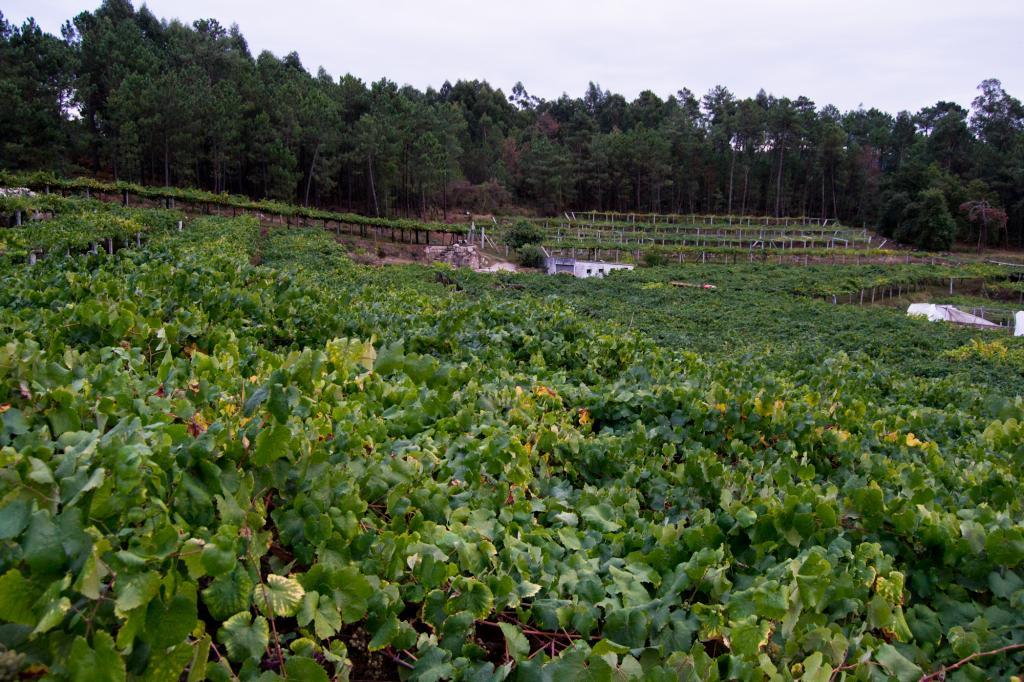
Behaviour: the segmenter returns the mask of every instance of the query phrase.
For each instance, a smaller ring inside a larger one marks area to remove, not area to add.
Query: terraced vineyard
[[[945,352],[966,347],[977,334],[939,330],[940,343],[921,343],[930,327],[849,306],[878,352],[858,353],[855,338],[836,343],[820,325],[842,307],[821,300],[823,281],[802,268],[803,285],[753,296],[727,284],[741,277],[775,280],[780,272],[757,263],[715,278],[721,289],[686,292],[667,284],[694,270],[645,270],[597,284],[536,277],[487,278],[433,267],[356,267],[323,229],[261,230],[252,217],[187,220],[181,233],[169,213],[117,217],[148,228],[134,247],[92,254],[85,243],[111,231],[107,213],[69,212],[52,220],[2,232],[9,243],[49,245],[47,256],[31,267],[15,257],[0,263],[0,639],[4,669],[49,679],[246,680],[410,679],[693,680],[1006,679],[1024,666],[1024,510],[1020,492],[1024,412],[1018,384],[937,370]],[[805,323],[786,332],[753,320],[733,328],[701,318],[702,302],[672,296],[713,296],[727,294],[708,315],[785,301]],[[860,286],[878,275],[859,270],[848,274]],[[68,256],[68,220],[80,231]],[[777,353],[762,342],[770,337],[793,352]],[[912,362],[891,361],[914,342]]]
[[[654,214],[574,213],[567,212],[560,217],[528,220],[544,233],[543,244],[552,255],[635,262],[713,260],[720,262],[765,259],[770,256],[833,258],[855,262],[865,258],[911,257],[894,249],[899,245],[870,234],[866,229],[843,226],[832,220],[741,216],[715,216]],[[520,218],[504,218],[482,226],[497,242]]]

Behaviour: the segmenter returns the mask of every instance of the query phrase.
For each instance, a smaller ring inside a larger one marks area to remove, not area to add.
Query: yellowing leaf
[[[906,445],[909,447],[922,447],[927,445],[927,443],[918,439],[912,432],[907,434],[906,439]]]

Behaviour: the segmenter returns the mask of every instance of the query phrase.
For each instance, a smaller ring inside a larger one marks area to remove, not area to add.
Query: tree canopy
[[[519,81],[508,95],[484,81],[459,81],[423,91],[385,79],[375,82],[307,70],[297,55],[252,54],[239,28],[204,19],[188,24],[160,19],[126,0],[105,0],[97,10],[77,15],[54,37],[30,20],[18,28],[0,16],[0,168],[84,172],[147,184],[190,186],[384,215],[415,215],[459,209],[494,212],[509,203],[547,213],[571,209],[815,216],[880,227],[888,236],[908,238],[920,246],[947,241],[948,223],[922,223],[919,208],[940,214],[933,190],[939,191],[958,239],[1024,246],[1024,106],[995,79],[984,80],[970,109],[944,100],[915,112],[887,113],[871,107],[844,112],[803,97],[778,96],[762,91],[743,99],[721,85],[700,96],[684,87],[665,98],[646,90],[632,101],[589,82],[581,97],[538,98]],[[981,200],[1007,213],[1006,227],[993,231],[952,207]]]

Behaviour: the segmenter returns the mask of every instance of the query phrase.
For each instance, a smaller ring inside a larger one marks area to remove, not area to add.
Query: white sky
[[[349,72],[370,82],[384,76],[401,84],[438,87],[446,80],[482,78],[508,93],[519,79],[531,93],[551,100],[564,92],[580,97],[591,80],[630,99],[646,88],[664,97],[685,86],[699,95],[721,83],[740,96],[753,96],[760,87],[775,95],[808,96],[819,105],[831,103],[842,109],[874,106],[892,112],[918,109],[945,98],[968,106],[981,80],[996,76],[1010,93],[1024,100],[1024,2],[1017,0],[726,0],[715,2],[687,0],[376,0],[293,0],[286,2],[243,0],[148,0],[147,4],[158,17],[186,21],[212,16],[225,25],[238,23],[254,55],[266,49],[280,56],[295,50],[311,73],[322,65],[335,77]],[[99,3],[80,0],[7,0],[2,12],[13,24],[33,15],[45,30],[57,33],[63,21]]]

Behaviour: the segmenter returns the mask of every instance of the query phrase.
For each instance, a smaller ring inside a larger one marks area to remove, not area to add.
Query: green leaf
[[[123,682],[126,678],[126,666],[118,652],[110,635],[102,631],[98,631],[93,636],[93,647],[81,636],[75,638],[68,659],[68,669],[72,682]]]
[[[0,509],[0,540],[8,540],[17,537],[28,525],[31,514],[31,503],[27,500],[15,500]]]
[[[286,661],[285,668],[289,679],[304,682],[329,682],[330,679],[325,671],[317,662],[310,658],[293,656]]]
[[[42,593],[33,583],[25,579],[17,569],[11,569],[0,577],[0,620],[25,625],[36,625],[37,619],[34,613],[33,605]]]
[[[1004,575],[997,572],[990,573],[988,580],[990,588],[993,594],[1002,599],[1009,599],[1016,592],[1024,588],[1024,581],[1015,573],[1011,571],[1006,571]]]
[[[404,349],[404,341],[400,339],[394,343],[381,347],[377,352],[376,358],[374,364],[374,371],[382,375],[387,375],[403,367]]]
[[[234,615],[224,622],[223,626],[218,633],[218,640],[226,645],[229,657],[233,660],[240,662],[247,660],[257,660],[262,657],[269,643],[269,629],[268,622],[262,615],[252,619],[250,612],[244,611]]]
[[[483,583],[474,579],[460,576],[453,581],[452,586],[457,595],[452,598],[446,608],[450,614],[460,611],[468,611],[479,619],[486,617],[493,609],[494,603],[492,591]]]
[[[115,587],[116,600],[115,607],[118,613],[123,615],[136,608],[147,605],[158,592],[160,581],[159,576],[153,572],[135,574],[118,580]]]
[[[190,643],[184,642],[167,651],[151,657],[150,662],[141,678],[142,682],[178,682],[185,669],[194,658],[194,652],[193,647]]]
[[[216,578],[211,583],[202,593],[203,601],[214,618],[218,620],[224,620],[234,613],[248,609],[253,589],[253,582],[248,573],[240,564],[230,574]]]
[[[965,658],[970,655],[980,652],[981,649],[978,634],[974,632],[968,632],[961,626],[955,626],[949,630],[947,638],[955,655],[960,658]]]
[[[135,608],[146,605],[156,596],[160,586],[160,577],[154,571],[134,574],[118,581],[114,591],[117,596],[114,604],[119,614],[123,614]]]
[[[307,591],[304,596],[299,610],[296,617],[298,623],[302,628],[312,622],[317,636],[321,639],[330,638],[340,630],[343,624],[341,611],[329,595],[321,595],[315,591]]]
[[[609,505],[602,503],[602,504],[590,506],[581,510],[581,517],[591,526],[603,532],[615,532],[622,528],[621,524],[613,519],[613,511]]]
[[[756,656],[762,646],[767,643],[768,635],[772,624],[768,621],[759,621],[756,616],[749,616],[731,626],[729,635],[730,643],[730,649],[736,654],[740,656],[752,657]]]
[[[896,677],[902,682],[915,682],[922,677],[923,671],[911,661],[905,657],[891,644],[882,644],[875,653],[875,657],[885,670]]]
[[[332,584],[340,585],[334,591],[335,598],[344,618],[345,622],[352,623],[362,619],[366,614],[369,598],[374,594],[374,589],[366,578],[354,567],[345,567],[337,572],[332,579]]]
[[[1017,528],[1008,529],[1002,528],[996,528],[985,539],[985,549],[990,559],[996,564],[1008,567],[1013,567],[1024,561],[1024,532]]]
[[[572,551],[578,551],[582,550],[582,544],[576,532],[573,528],[563,526],[556,531],[563,546]]]
[[[287,397],[281,385],[276,383],[272,385],[267,403],[267,409],[277,422],[282,424],[286,422],[290,413]]]
[[[381,650],[387,647],[399,633],[400,629],[400,622],[394,614],[389,614],[375,632],[367,646],[368,650],[372,652]]]
[[[238,561],[237,555],[235,551],[232,547],[224,548],[215,543],[210,543],[205,546],[200,555],[201,562],[206,572],[211,575],[218,576],[225,574],[235,568]]]
[[[282,424],[277,423],[265,428],[257,435],[252,459],[254,466],[265,466],[279,459],[288,455],[291,436],[289,428]]]
[[[869,627],[883,629],[891,629],[893,618],[893,613],[891,608],[881,594],[877,594],[869,601],[867,610]]]
[[[29,428],[27,423],[24,418],[23,414],[18,408],[13,408],[1,413],[0,420],[4,425],[3,435],[20,435],[28,432]]]
[[[831,565],[823,556],[824,552],[819,548],[814,548],[806,557],[802,564],[796,577],[798,591],[804,606],[815,610],[823,600],[830,582]]]
[[[193,661],[186,682],[200,682],[207,679],[206,672],[212,641],[210,635],[206,635],[193,645],[194,650]]]
[[[607,617],[603,635],[615,643],[633,648],[639,648],[645,646],[650,622],[646,613],[638,609],[619,609],[611,612]]]
[[[425,651],[421,651],[414,667],[413,674],[418,682],[439,682],[452,678],[455,671],[450,661],[451,654],[443,649],[436,646],[431,646]]]
[[[530,645],[528,640],[518,627],[510,623],[500,622],[499,626],[504,636],[509,655],[517,662],[518,662],[528,657],[530,652]]]
[[[52,629],[58,625],[63,621],[65,616],[71,608],[71,602],[66,596],[50,602],[32,633],[34,635],[42,634]]]
[[[110,546],[108,541],[104,539],[98,544],[93,546],[88,557],[85,562],[74,586],[81,594],[89,599],[96,600],[100,598],[103,579],[109,574],[109,569],[100,557],[102,552],[109,550]]]
[[[243,407],[243,412],[244,416],[252,416],[259,405],[268,398],[269,391],[265,386],[259,388],[252,393],[246,400]]]
[[[56,571],[64,565],[66,557],[61,541],[58,527],[53,522],[48,512],[40,510],[33,514],[23,542],[24,559],[33,571],[43,573]]]
[[[195,588],[191,586],[192,590],[182,589],[166,604],[157,598],[150,602],[147,612],[146,625],[141,636],[156,649],[166,649],[183,641],[195,627],[198,621]]]
[[[747,528],[753,525],[757,519],[757,514],[752,510],[745,506],[743,506],[735,512],[735,517],[739,525],[744,528]]]
[[[300,583],[296,579],[278,575],[272,574],[267,576],[265,583],[257,589],[256,598],[257,605],[262,613],[268,617],[285,617],[295,615],[299,608],[305,592]]]
[[[833,671],[831,666],[824,662],[824,655],[820,652],[816,652],[804,659],[803,664],[804,674],[800,677],[801,682],[829,682]]]

